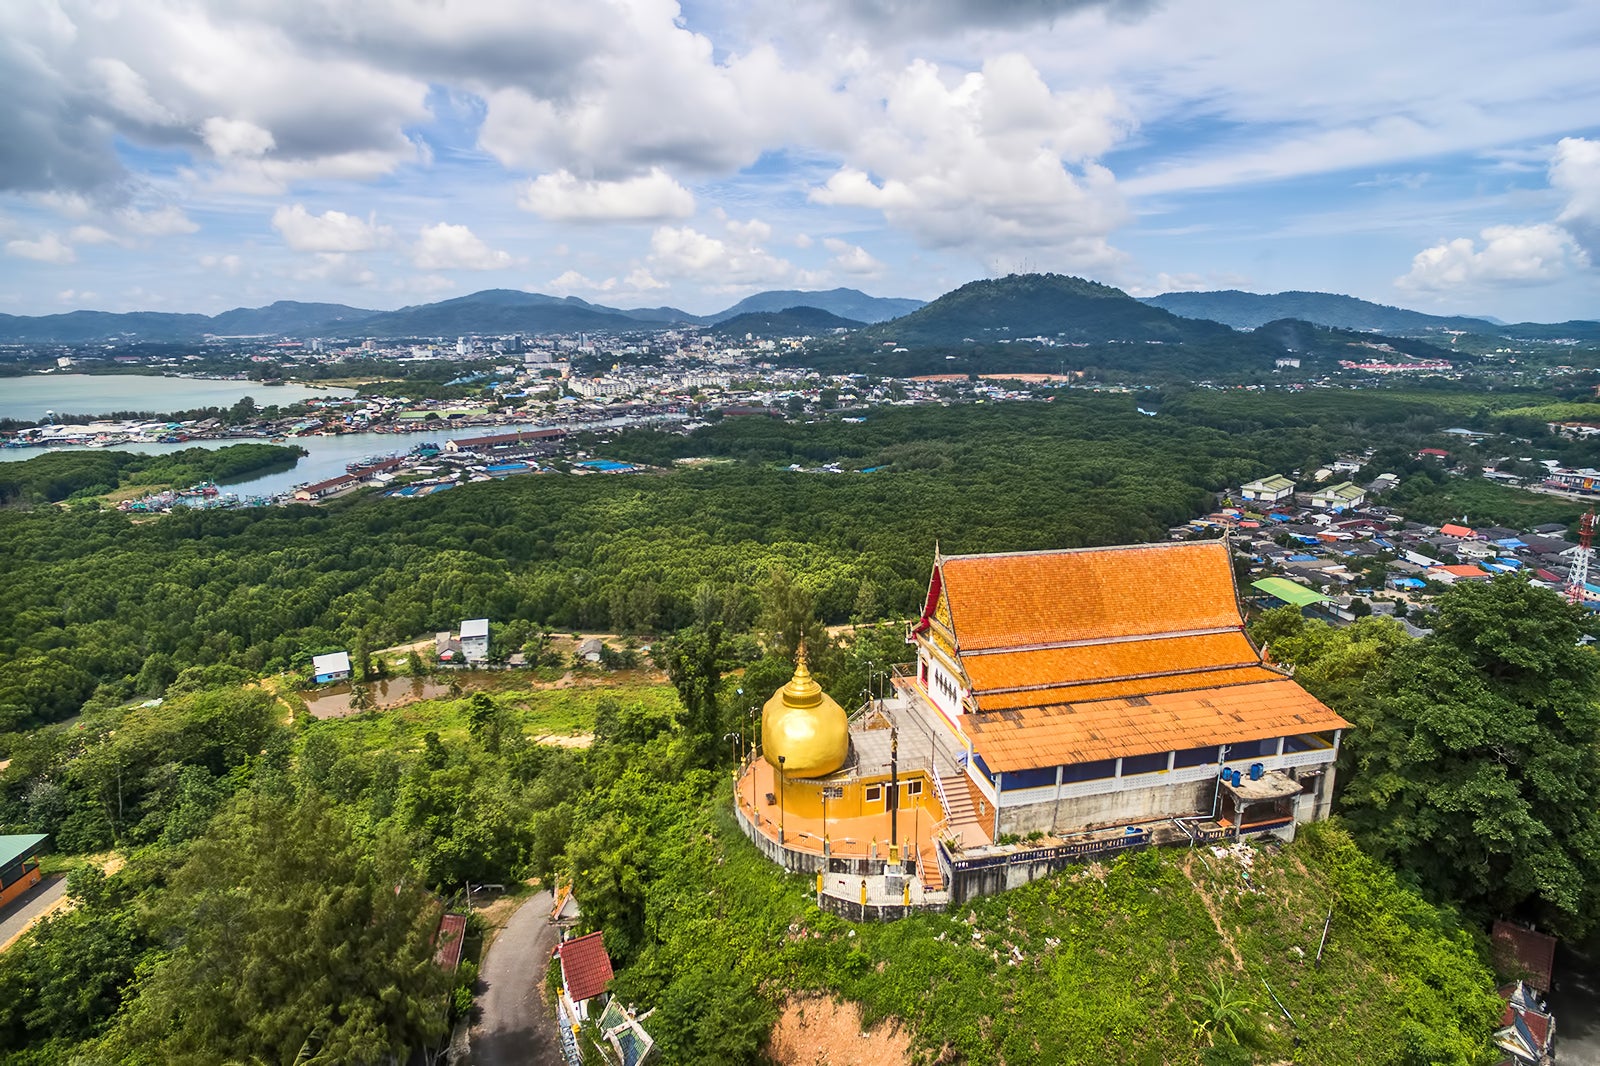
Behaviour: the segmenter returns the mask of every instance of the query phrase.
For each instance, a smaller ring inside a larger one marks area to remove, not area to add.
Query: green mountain
[[[864,331],[863,337],[886,344],[910,346],[991,343],[1040,337],[1056,342],[1081,343],[1124,341],[1206,341],[1233,333],[1223,325],[1187,319],[1139,301],[1117,288],[1074,277],[1051,274],[1027,274],[969,282],[912,313]]]
[[[876,323],[911,313],[924,305],[922,301],[900,298],[885,298],[873,297],[850,287],[823,291],[777,290],[762,292],[745,298],[729,308],[708,317],[708,322],[719,323],[742,314],[753,312],[775,312],[797,307],[817,308],[846,319],[869,323]]]
[[[1239,329],[1253,329],[1275,320],[1296,319],[1324,326],[1360,331],[1421,333],[1454,330],[1494,334],[1502,329],[1484,319],[1455,316],[1437,316],[1372,302],[1344,295],[1301,291],[1261,294],[1227,290],[1208,292],[1177,292],[1146,298],[1143,302],[1187,318],[1212,320]]]
[[[220,336],[294,335],[306,333],[307,324],[322,324],[326,333],[373,318],[383,312],[360,309],[339,304],[278,301],[262,308],[237,308],[212,317],[207,332]]]
[[[711,332],[722,337],[739,338],[748,334],[762,338],[813,336],[830,334],[837,330],[855,330],[865,327],[865,322],[841,317],[819,308],[802,306],[771,312],[747,312],[727,319],[714,326]]]
[[[199,340],[210,330],[211,318],[205,315],[152,312],[115,313],[82,310],[42,316],[21,316],[0,314],[0,343],[63,343],[74,344],[113,340]]]
[[[1455,363],[1477,361],[1478,357],[1418,338],[1374,334],[1357,330],[1329,327],[1298,319],[1286,318],[1262,324],[1250,336],[1267,340],[1288,355],[1314,360],[1393,361],[1401,357],[1414,360],[1443,360]]]

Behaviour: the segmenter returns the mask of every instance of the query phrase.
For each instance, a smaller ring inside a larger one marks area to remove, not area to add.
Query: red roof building
[[[1513,973],[1540,993],[1548,993],[1551,988],[1557,938],[1529,928],[1502,920],[1496,920],[1492,928],[1491,938],[1495,961],[1503,972]]]
[[[464,915],[447,913],[442,918],[435,936],[435,963],[448,973],[453,973],[460,965],[464,944],[467,920]]]
[[[577,1009],[580,1019],[587,1016],[586,1001],[602,994],[613,975],[612,963],[603,943],[603,934],[598,931],[560,944],[556,950],[561,966],[563,989]]]

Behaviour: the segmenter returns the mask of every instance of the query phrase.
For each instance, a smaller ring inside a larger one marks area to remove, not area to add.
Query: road
[[[65,895],[66,879],[62,875],[45,879],[22,897],[8,905],[0,919],[0,950],[9,945],[12,940],[19,935],[38,917],[54,906]]]
[[[1556,1048],[1558,1061],[1565,1066],[1600,1066],[1600,949],[1600,939],[1575,947],[1564,942],[1559,948],[1554,971],[1554,988],[1547,997],[1557,1024]]]
[[[551,953],[557,942],[557,930],[547,921],[553,899],[548,891],[537,894],[522,905],[491,944],[480,970],[477,1006],[481,1016],[471,1032],[472,1063],[476,1066],[564,1066],[553,1010],[547,1007],[540,995]]]

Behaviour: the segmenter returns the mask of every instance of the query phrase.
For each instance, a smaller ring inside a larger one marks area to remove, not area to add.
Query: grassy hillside
[[[1473,937],[1360,853],[1338,827],[1318,826],[1289,847],[1154,851],[1089,866],[942,914],[881,925],[855,925],[818,911],[811,903],[809,878],[785,877],[744,840],[719,802],[703,808],[671,871],[651,892],[650,921],[660,939],[617,979],[622,998],[641,1003],[675,1002],[704,983],[743,985],[759,993],[765,1022],[791,993],[817,990],[859,1001],[868,1020],[895,1016],[907,1023],[926,1060],[1019,1066],[1029,1063],[1238,1063],[1291,1061],[1308,1064],[1477,1063],[1498,1009],[1490,974],[1479,960]],[[1219,1001],[1232,1001],[1237,1046],[1213,1023],[1228,1012]],[[1329,908],[1333,919],[1320,966],[1315,958]],[[1267,983],[1294,1021],[1272,1003]]]

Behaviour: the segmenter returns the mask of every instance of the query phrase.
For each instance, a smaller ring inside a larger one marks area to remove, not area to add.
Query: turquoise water
[[[350,397],[355,390],[339,388],[316,388],[300,385],[265,386],[258,382],[226,381],[132,375],[51,374],[0,378],[0,417],[31,421],[42,419],[47,411],[75,415],[107,415],[116,411],[135,411],[161,414],[207,407],[229,407],[248,394],[261,406],[285,406],[313,398]]]

